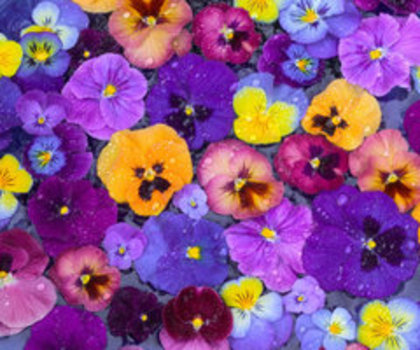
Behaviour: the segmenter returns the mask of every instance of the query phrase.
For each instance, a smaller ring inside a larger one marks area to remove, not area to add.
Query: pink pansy
[[[203,337],[198,337],[194,339],[190,340],[183,341],[177,340],[171,337],[164,328],[159,335],[160,340],[165,350],[230,350],[229,343],[226,339],[211,344],[207,343]]]
[[[0,336],[6,336],[18,333],[27,327],[44,318],[52,309],[56,302],[56,292],[53,284],[46,278],[42,275],[48,263],[48,258],[41,246],[34,238],[24,231],[16,229],[0,233]]]

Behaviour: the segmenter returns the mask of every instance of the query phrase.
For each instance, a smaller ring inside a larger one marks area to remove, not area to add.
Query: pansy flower
[[[414,14],[400,20],[387,14],[380,14],[380,16],[364,18],[358,30],[350,36],[340,41],[339,52],[342,74],[350,83],[359,85],[378,97],[390,92],[392,88],[398,86],[410,88],[410,66],[420,65],[420,58],[416,49],[420,44],[420,38],[417,34],[420,30],[420,19]]]
[[[323,135],[332,143],[339,147],[349,151],[353,150],[362,144],[364,138],[375,133],[379,127],[381,120],[381,110],[378,101],[366,91],[355,85],[349,84],[345,79],[337,79],[330,83],[326,89],[321,93],[314,97],[301,124],[305,131],[311,134],[318,135]]]
[[[21,332],[23,329],[37,322],[46,316],[54,306],[57,298],[55,289],[53,283],[42,275],[48,264],[48,258],[41,246],[31,235],[19,229],[15,229],[0,233],[0,306],[1,310],[0,317],[0,337],[11,335]]]
[[[274,167],[282,180],[308,194],[314,194],[324,190],[330,190],[337,189],[344,181],[344,176],[348,170],[348,157],[346,152],[330,143],[323,136],[307,135],[299,135],[290,136],[281,144],[277,154],[274,159]]]
[[[47,0],[45,1],[40,1],[34,8],[32,12],[32,19],[36,23],[22,30],[21,35],[32,32],[49,32],[57,34],[62,43],[62,49],[67,50],[71,48],[76,44],[80,31],[88,27],[89,23],[89,17],[81,10],[79,6],[66,0]]]
[[[53,128],[56,126],[71,113],[71,105],[68,100],[59,94],[53,92],[45,93],[39,90],[33,90],[26,93],[19,98],[15,106],[17,114],[23,123],[22,127],[27,133],[35,135],[46,135],[53,134]]]
[[[311,233],[312,225],[311,213],[309,209],[303,206],[294,206],[286,198],[276,207],[271,209],[263,216],[241,222],[228,228],[224,233],[229,250],[231,259],[239,264],[238,268],[244,274],[256,276],[263,280],[267,287],[273,290],[283,292],[289,291],[297,279],[297,275],[305,272],[302,263],[301,256],[305,241]],[[251,245],[254,249],[248,249]]]
[[[17,210],[18,206],[18,202],[14,195],[14,194],[27,193],[30,191],[33,182],[31,176],[26,170],[22,168],[18,160],[12,154],[5,154],[0,160],[0,228],[6,226],[11,218]]]
[[[420,308],[418,304],[410,299],[404,298],[395,298],[386,303],[380,300],[375,300],[368,303],[364,306],[360,312],[360,317],[361,323],[358,329],[358,341],[371,349],[396,350],[415,349],[420,343]]]
[[[4,149],[11,143],[12,139],[11,129],[18,126],[22,124],[19,118],[16,114],[15,106],[16,102],[21,95],[21,91],[18,85],[13,82],[8,78],[2,77],[0,80],[0,113],[1,117],[0,130],[0,150]]]
[[[65,349],[92,350],[105,350],[107,343],[107,336],[106,327],[100,317],[88,311],[64,305],[58,305],[45,318],[31,327],[31,334],[25,346],[25,350]]]
[[[164,123],[172,127],[184,138],[192,149],[198,149],[202,147],[204,142],[214,142],[223,139],[231,130],[234,117],[232,105],[233,88],[237,81],[235,73],[224,64],[220,62],[208,61],[195,54],[189,54],[181,58],[175,58],[159,70],[159,80],[151,90],[147,98],[147,110],[152,124]]]
[[[282,183],[278,181],[273,177],[271,165],[267,159],[261,154],[249,146],[237,140],[225,140],[209,146],[198,164],[197,173],[199,181],[206,192],[210,209],[218,214],[231,215],[236,219],[244,219],[259,216],[280,203],[283,197],[284,188]]]
[[[419,260],[417,253],[419,247],[417,241],[417,222],[409,215],[400,213],[393,200],[383,193],[379,192],[360,192],[352,186],[342,186],[339,190],[322,193],[316,197],[313,203],[313,212],[315,225],[312,235],[307,239],[302,258],[304,267],[307,273],[316,278],[325,291],[343,290],[358,297],[377,298],[384,298],[394,293],[401,283],[412,278],[417,268]]]
[[[420,101],[417,101],[411,105],[407,110],[405,114],[404,121],[404,128],[406,132],[407,136],[407,140],[410,145],[415,152],[420,153],[420,142],[419,138],[420,132]]]
[[[298,43],[304,44],[307,50],[312,56],[325,59],[335,57],[337,53],[338,42],[340,38],[346,37],[354,32],[358,27],[361,19],[361,15],[351,0],[298,0],[296,1],[288,1],[286,6],[280,13],[280,24],[285,31],[289,34],[292,40]]]
[[[254,23],[246,10],[232,7],[224,3],[215,3],[207,6],[196,15],[194,19],[193,25],[194,43],[201,49],[204,56],[211,59],[238,64],[246,62],[250,59],[253,53],[259,46],[262,37],[255,30]]]
[[[306,276],[302,278],[297,280],[296,280],[292,287],[291,291],[286,295],[283,298],[285,310],[289,312],[298,313],[311,314],[320,309],[324,306],[326,300],[326,296],[325,292],[321,289],[316,279],[310,276]]]
[[[15,75],[22,61],[23,56],[23,52],[21,46],[16,42],[11,40],[7,40],[6,36],[0,33],[0,57],[2,57],[0,64],[0,78],[4,76],[7,77],[11,77]]]
[[[319,349],[332,350],[345,349],[347,341],[355,340],[356,336],[356,324],[353,320],[351,314],[345,309],[338,307],[332,312],[325,309],[319,310],[311,315],[302,315],[297,318],[295,329],[296,335],[300,342],[302,350]]]
[[[93,158],[92,153],[86,151],[88,144],[87,138],[82,129],[78,126],[74,124],[66,124],[57,125],[53,130],[54,135],[37,136],[28,146],[25,151],[23,161],[26,168],[34,177],[43,178],[50,176],[55,175],[68,180],[77,180],[83,178],[88,172],[91,166]]]
[[[159,336],[161,342],[165,350],[178,349],[222,350],[229,350],[229,345],[227,339],[232,329],[232,315],[228,307],[225,305],[220,297],[213,289],[205,287],[196,287],[192,286],[184,289],[174,298],[170,300],[163,310],[163,321],[164,327]]]
[[[90,181],[85,180],[71,181],[64,180],[56,176],[52,176],[42,182],[37,191],[28,201],[28,215],[42,240],[44,248],[49,255],[55,257],[66,249],[90,244],[99,246],[105,235],[105,230],[117,222],[117,207],[115,203],[108,195],[105,189],[93,187]]]
[[[115,292],[119,288],[120,282],[120,274],[117,268],[109,266],[106,254],[100,249],[94,246],[88,245],[82,247],[68,249],[57,257],[54,264],[49,273],[51,278],[69,305],[83,305],[87,311],[99,311],[105,309],[110,303]]]
[[[131,68],[128,62],[120,55],[109,53],[89,60],[82,64],[71,77],[63,89],[62,94],[72,102],[73,113],[67,117],[67,121],[78,124],[91,136],[103,140],[109,139],[114,132],[132,127],[144,116],[144,103],[143,99],[147,91],[147,82],[144,76],[139,70]]]
[[[267,144],[280,142],[282,137],[293,132],[299,125],[300,120],[305,113],[308,106],[308,100],[303,90],[292,88],[286,85],[274,86],[274,78],[271,74],[265,73],[255,73],[246,77],[239,82],[236,93],[233,100],[233,107],[238,117],[234,122],[233,126],[236,136],[240,139],[248,143],[255,144]]]
[[[282,297],[278,294],[273,292],[263,294],[263,284],[259,279],[251,277],[243,277],[227,282],[222,286],[220,294],[226,305],[231,308],[233,319],[233,329],[231,334],[230,343],[232,349],[254,349],[269,350],[282,345],[288,341],[293,329],[293,320],[291,316],[283,311]]]
[[[112,198],[119,203],[128,203],[136,214],[145,216],[158,215],[163,211],[174,193],[179,190],[186,184],[191,182],[193,175],[192,162],[186,142],[177,135],[176,131],[165,125],[159,124],[147,128],[134,131],[121,131],[114,134],[106,147],[102,149],[98,159],[97,172]]]
[[[24,35],[20,42],[24,54],[22,63],[16,75],[21,78],[27,78],[36,73],[40,73],[50,77],[60,77],[65,73],[69,65],[70,57],[68,53],[62,49],[62,43],[56,34],[49,32],[32,32]]]
[[[320,80],[324,73],[324,68],[325,64],[323,60],[316,58],[309,54],[303,45],[299,44],[293,43],[289,36],[285,34],[278,34],[269,38],[265,43],[263,47],[263,51],[258,61],[258,70],[261,72],[267,72],[274,76],[276,85],[284,83],[294,87],[311,86]]]
[[[74,2],[80,6],[84,11],[92,13],[105,13],[113,11],[117,8],[117,1],[119,0],[73,0],[73,3]]]
[[[102,244],[108,254],[109,261],[111,266],[115,266],[122,270],[125,270],[130,268],[133,261],[139,258],[143,252],[147,241],[146,237],[141,230],[134,227],[126,223],[122,222],[108,227],[105,234],[105,238]]]
[[[0,2],[0,32],[2,33],[11,40],[15,40],[18,41],[20,37],[20,33],[23,28],[28,26],[32,23],[31,14],[33,9],[40,0],[22,0],[17,2],[15,1],[6,0]]]
[[[226,257],[226,248],[222,233],[224,228],[213,222],[202,219],[198,221],[189,219],[186,215],[169,212],[165,212],[157,217],[150,218],[143,227],[143,231],[147,238],[147,244],[143,253],[139,259],[135,261],[135,267],[140,279],[144,282],[150,283],[156,288],[175,295],[183,288],[191,285],[216,286],[224,281],[228,274],[228,267]]]
[[[162,304],[158,303],[158,298],[153,293],[145,292],[131,286],[127,286],[120,289],[116,292],[111,303],[109,312],[107,317],[107,321],[110,331],[113,336],[125,337],[129,337],[139,343],[144,341],[154,332],[158,329],[161,323]]]
[[[265,23],[271,23],[278,19],[279,14],[279,10],[286,4],[287,4],[287,0],[235,0],[234,3],[235,6],[247,10],[253,20]]]
[[[155,1],[141,0],[120,0],[117,8],[112,14],[109,20],[109,31],[119,44],[124,47],[124,54],[131,63],[141,68],[153,69],[162,65],[170,59],[176,52],[174,45],[175,43],[190,46],[189,40],[183,40],[182,37],[190,38],[189,33],[182,29],[191,21],[193,16],[192,11],[187,1],[183,0],[159,0]]]
[[[191,218],[197,220],[206,215],[209,209],[207,205],[207,196],[203,189],[199,185],[195,184],[187,184],[179,191],[174,195],[173,202],[174,205]]]
[[[397,14],[406,15],[410,13],[416,13],[420,11],[420,0],[355,0],[355,4],[361,9],[365,11],[372,11],[382,4],[386,5],[387,7],[391,9]]]

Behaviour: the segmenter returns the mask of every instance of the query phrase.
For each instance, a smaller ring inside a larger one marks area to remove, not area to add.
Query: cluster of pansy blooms
[[[243,0],[221,1],[151,0],[7,0],[0,3],[0,347],[29,350],[64,349],[91,350],[282,350],[420,350],[420,301],[417,270],[420,260],[420,31],[420,0]],[[408,104],[389,115],[393,101],[409,100]]]

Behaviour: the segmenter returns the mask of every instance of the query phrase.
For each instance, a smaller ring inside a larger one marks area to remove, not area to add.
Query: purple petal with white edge
[[[63,50],[67,50],[73,47],[74,47],[77,42],[79,35],[79,30],[75,27],[64,25],[58,25],[54,28],[63,44]]]
[[[348,36],[354,32],[358,27],[360,23],[362,16],[353,3],[346,1],[345,6],[345,12],[339,15],[325,19],[328,26],[328,30],[330,34],[336,37],[341,38]]]
[[[305,45],[306,49],[311,56],[322,59],[328,59],[337,56],[338,40],[331,35],[327,34],[324,39],[310,44]]]
[[[47,1],[42,1],[36,5],[32,12],[32,18],[35,23],[39,26],[44,26],[47,24],[52,27],[56,25],[60,15],[60,11],[59,7],[55,4],[51,2]]]

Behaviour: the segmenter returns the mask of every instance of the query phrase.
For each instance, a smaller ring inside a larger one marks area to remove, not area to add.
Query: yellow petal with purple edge
[[[8,192],[0,192],[0,220],[8,219],[9,218],[13,216],[16,211],[18,207],[18,202],[17,200],[12,193]]]

